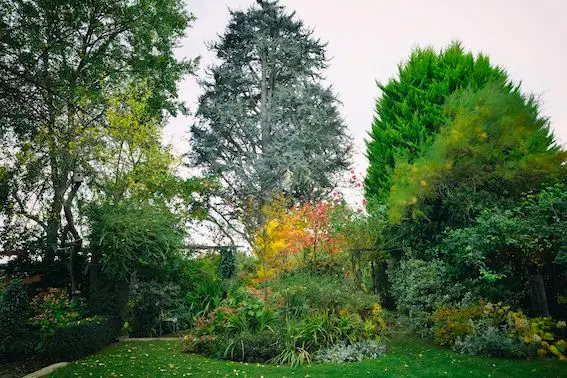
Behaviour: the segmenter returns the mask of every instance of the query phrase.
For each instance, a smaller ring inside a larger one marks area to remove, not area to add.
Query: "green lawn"
[[[179,343],[170,341],[127,342],[112,346],[100,353],[78,361],[55,372],[51,377],[186,377],[190,376],[199,377],[233,376],[244,377],[435,377],[443,376],[460,377],[567,377],[567,364],[556,361],[522,361],[473,357],[454,353],[448,349],[433,347],[422,342],[409,339],[390,343],[387,356],[381,359],[341,365],[317,364],[295,368],[262,364],[247,364],[208,359],[197,355],[180,353]]]

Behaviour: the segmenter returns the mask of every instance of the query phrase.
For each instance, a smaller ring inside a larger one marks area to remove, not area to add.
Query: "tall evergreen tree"
[[[443,106],[449,95],[461,89],[470,88],[474,90],[484,87],[487,83],[493,81],[511,89],[507,76],[503,69],[491,65],[487,56],[479,55],[475,58],[471,53],[466,53],[460,43],[454,42],[446,49],[438,53],[431,48],[414,50],[406,63],[399,65],[398,78],[393,78],[385,84],[377,83],[382,93],[376,104],[375,116],[367,145],[367,153],[369,165],[365,179],[365,191],[368,198],[377,197],[381,202],[387,198],[391,187],[391,176],[398,160],[411,163],[431,142],[440,129],[448,120],[443,113]]]
[[[332,90],[322,84],[322,71],[327,65],[325,46],[293,13],[287,13],[277,1],[264,1],[244,11],[232,11],[229,25],[219,41],[211,46],[220,62],[209,69],[208,78],[201,83],[204,92],[200,98],[197,114],[198,122],[192,127],[193,149],[192,157],[196,163],[204,167],[208,173],[220,177],[224,189],[220,195],[222,202],[217,208],[217,220],[222,219],[225,226],[230,226],[237,219],[244,222],[245,230],[240,234],[249,240],[258,222],[257,216],[263,204],[274,192],[285,192],[288,196],[312,198],[319,196],[334,185],[334,175],[348,166],[351,144],[346,128],[337,108],[338,102]]]

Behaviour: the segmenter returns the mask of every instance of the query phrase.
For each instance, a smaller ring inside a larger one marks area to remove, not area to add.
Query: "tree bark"
[[[371,261],[371,266],[372,284],[372,292],[375,294],[377,294],[377,279],[376,275],[375,262],[373,258]]]
[[[532,310],[534,313],[534,315],[541,316],[549,316],[549,311],[546,292],[545,287],[543,275],[540,271],[536,273],[529,273],[528,276],[529,292]]]
[[[271,129],[268,121],[267,106],[268,99],[267,68],[267,63],[265,54],[262,54],[261,63],[261,80],[260,84],[261,100],[260,108],[261,130],[261,135],[262,139],[261,144],[262,148],[262,152],[265,153],[268,147],[270,141],[271,133]]]
[[[72,211],[72,203],[77,193],[81,183],[79,182],[73,184],[73,186],[65,202],[64,211],[67,224],[66,225],[66,230],[71,234],[72,238],[71,242],[69,244],[69,269],[71,281],[71,292],[72,296],[76,296],[78,287],[77,288],[76,258],[77,254],[81,252],[82,248],[82,239],[76,228]],[[67,236],[67,232],[63,236],[66,240]]]

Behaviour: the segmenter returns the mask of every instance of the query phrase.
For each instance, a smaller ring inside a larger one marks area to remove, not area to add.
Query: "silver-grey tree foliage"
[[[219,211],[217,219],[230,224],[236,219],[245,224],[244,236],[249,235],[256,223],[248,216],[258,212],[264,202],[275,192],[284,193],[291,198],[317,198],[333,187],[336,174],[347,168],[350,160],[351,140],[337,108],[339,103],[331,88],[323,84],[322,71],[327,67],[326,44],[313,37],[313,33],[292,13],[287,13],[277,1],[264,1],[244,11],[231,11],[231,18],[225,33],[209,47],[215,52],[219,63],[209,68],[207,78],[200,83],[204,91],[200,98],[196,116],[198,120],[192,128],[192,156],[195,163],[206,168],[207,173],[219,177],[222,183],[222,205],[213,208]]]

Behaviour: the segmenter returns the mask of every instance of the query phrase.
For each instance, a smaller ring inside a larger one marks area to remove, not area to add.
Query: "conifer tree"
[[[439,130],[447,121],[447,117],[443,113],[443,107],[447,98],[454,92],[468,88],[475,90],[483,87],[489,82],[496,82],[509,89],[513,88],[508,81],[506,72],[499,67],[491,65],[487,56],[481,54],[476,57],[464,51],[460,43],[454,42],[446,49],[438,53],[431,48],[417,49],[412,52],[408,61],[399,65],[398,77],[378,86],[382,93],[376,104],[375,115],[370,134],[370,139],[367,143],[367,153],[369,165],[365,179],[365,190],[367,198],[377,198],[382,202],[388,197],[391,185],[391,177],[396,165],[396,160],[410,163],[428,147]]]
[[[275,193],[283,192],[289,197],[317,198],[334,185],[334,175],[348,166],[351,141],[346,132],[346,126],[338,111],[338,101],[332,89],[322,84],[322,72],[327,66],[324,43],[313,37],[313,33],[292,13],[287,13],[277,1],[264,1],[244,11],[231,11],[231,19],[221,39],[210,46],[220,63],[210,66],[207,79],[202,81],[203,93],[199,100],[196,123],[192,128],[193,160],[210,174],[217,176],[223,184],[222,201],[216,206],[217,218],[226,226],[233,225],[237,219],[243,223],[246,229],[240,234],[251,242],[262,206]]]

